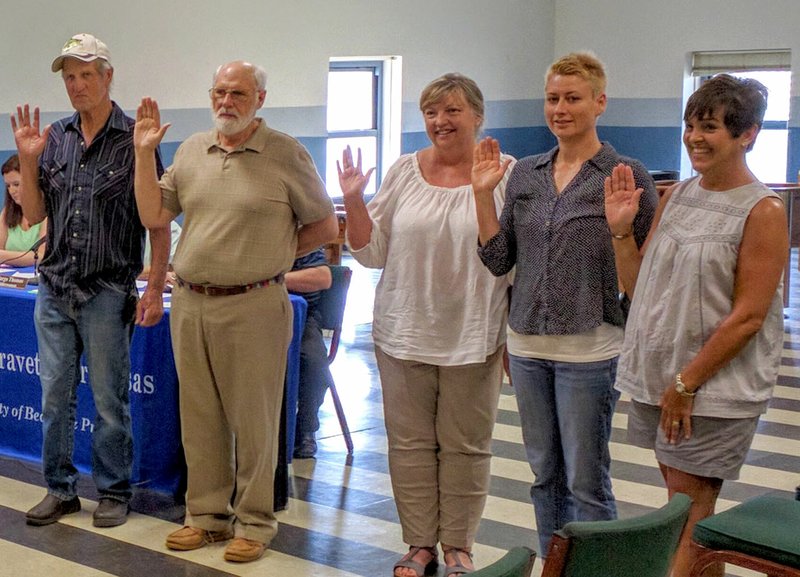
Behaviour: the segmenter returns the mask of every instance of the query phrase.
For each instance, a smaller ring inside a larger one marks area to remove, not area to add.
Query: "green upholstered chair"
[[[700,575],[707,566],[717,562],[725,562],[772,576],[791,577],[800,577],[800,501],[769,495],[764,495],[746,501],[727,510],[699,521],[693,531],[693,541],[704,549],[692,568],[691,575]]]
[[[331,287],[321,292],[317,307],[321,317],[321,329],[332,331],[328,352],[328,365],[334,361],[338,348],[342,327],[347,295],[352,275],[352,271],[349,267],[341,265],[329,265],[332,276],[332,282]],[[354,449],[350,431],[335,383],[331,380],[329,388],[348,452],[351,456]]]
[[[688,496],[678,493],[662,508],[634,518],[607,521],[573,522],[567,524],[553,535],[541,577],[667,577],[682,532],[688,518],[691,500]]]
[[[470,577],[529,577],[531,573],[536,554],[533,550],[526,547],[516,547],[507,552],[502,558],[488,566],[470,573]]]

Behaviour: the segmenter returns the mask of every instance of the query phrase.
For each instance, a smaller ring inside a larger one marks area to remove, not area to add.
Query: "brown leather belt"
[[[275,277],[244,285],[232,286],[221,286],[198,284],[189,283],[176,275],[176,282],[180,287],[185,288],[195,292],[209,296],[228,296],[242,294],[254,289],[260,288],[272,285],[281,284],[284,282],[284,274],[282,273]]]

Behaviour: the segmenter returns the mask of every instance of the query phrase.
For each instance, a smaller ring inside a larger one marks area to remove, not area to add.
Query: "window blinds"
[[[692,76],[708,76],[719,73],[728,72],[741,72],[757,70],[791,71],[791,51],[787,49],[776,49],[774,50],[720,51],[696,52],[692,54]]]

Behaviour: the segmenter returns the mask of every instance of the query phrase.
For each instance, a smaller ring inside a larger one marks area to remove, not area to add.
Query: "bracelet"
[[[675,380],[675,389],[679,395],[686,397],[693,397],[698,393],[688,391],[685,386],[683,382],[681,373],[677,373]]]
[[[619,240],[623,240],[633,235],[633,229],[632,229],[627,232],[627,233],[619,235],[620,234],[615,234],[611,233],[611,236],[615,239]],[[609,232],[611,232],[610,229]]]

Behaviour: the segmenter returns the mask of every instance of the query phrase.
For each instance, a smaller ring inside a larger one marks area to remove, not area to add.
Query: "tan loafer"
[[[242,563],[254,561],[262,557],[266,548],[264,543],[240,537],[236,537],[226,548],[223,556],[226,561]]]
[[[166,540],[166,545],[168,549],[183,551],[195,550],[211,543],[225,541],[233,538],[233,531],[231,528],[221,531],[209,531],[195,527],[185,526],[184,527],[169,534]]]

